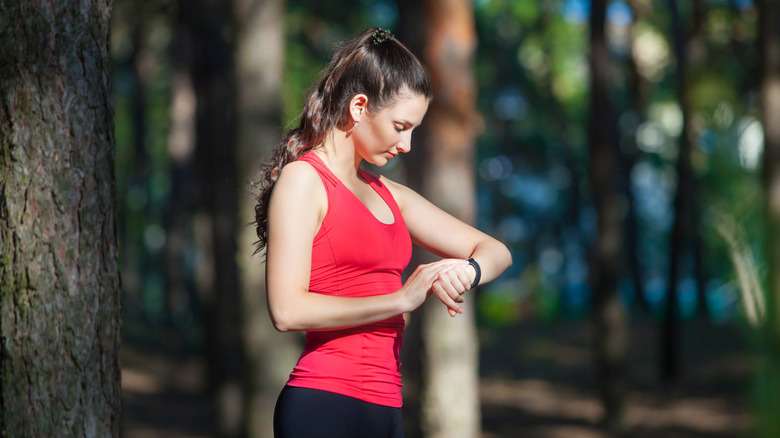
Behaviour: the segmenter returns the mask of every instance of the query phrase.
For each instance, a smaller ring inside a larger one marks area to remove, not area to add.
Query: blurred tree
[[[769,269],[767,296],[768,309],[765,339],[765,357],[761,376],[764,381],[760,388],[758,436],[767,438],[780,436],[780,420],[777,415],[780,410],[780,25],[780,4],[772,0],[759,0],[760,51],[761,61],[760,77],[761,113],[764,130],[764,152],[763,173],[766,201],[765,211],[768,236],[765,244]]]
[[[193,76],[194,29],[188,21],[188,15],[177,13],[171,24],[172,41],[169,48],[170,72],[170,101],[168,111],[169,119],[167,143],[167,154],[170,160],[168,170],[170,177],[170,190],[165,221],[166,240],[165,251],[165,276],[168,307],[174,322],[180,319],[184,321],[190,320],[189,315],[198,312],[195,279],[187,261],[193,257],[187,252],[192,249],[193,231],[193,221],[198,201],[199,187],[195,164],[196,98]],[[211,270],[199,270],[195,277],[200,279],[200,283],[207,283],[212,280],[202,278],[211,275]]]
[[[610,98],[610,86],[614,72],[605,34],[606,0],[592,0],[590,8],[590,45],[591,99],[589,137],[591,193],[598,219],[597,236],[591,262],[590,275],[594,301],[593,308],[595,324],[595,358],[598,385],[605,410],[603,422],[606,427],[612,429],[621,427],[624,419],[626,386],[625,381],[625,370],[628,346],[628,328],[626,312],[618,295],[618,268],[621,264],[622,250],[622,223],[620,199],[615,183],[620,177],[619,161],[616,141],[617,133]]]
[[[409,158],[404,161],[408,169],[410,184],[434,204],[469,223],[475,223],[474,145],[482,123],[476,111],[476,84],[473,71],[473,57],[476,46],[476,36],[473,5],[465,0],[427,0],[420,6],[419,2],[399,1],[401,28],[410,35],[404,35],[403,40],[420,53],[431,74],[435,95]],[[427,438],[475,438],[480,436],[480,415],[474,297],[473,292],[468,299],[465,313],[453,319],[435,300],[426,305],[422,318],[423,359],[421,405],[422,429]],[[423,262],[431,256],[418,254],[417,261]]]
[[[705,48],[701,33],[705,15],[704,7],[701,0],[696,0],[692,3],[693,9],[693,18],[690,32],[684,32],[676,0],[668,0],[672,18],[671,22],[677,70],[675,91],[682,114],[682,129],[679,140],[676,169],[677,173],[677,185],[674,200],[674,220],[669,250],[669,271],[667,288],[666,305],[661,342],[661,377],[666,383],[675,384],[679,378],[679,335],[678,287],[680,279],[680,269],[684,261],[692,261],[697,279],[698,294],[700,303],[705,303],[703,289],[706,281],[703,277],[702,254],[702,241],[699,235],[699,223],[698,202],[695,176],[693,172],[692,161],[694,152],[693,147],[698,133],[693,123],[693,109],[690,96],[689,77],[701,69],[704,62]]]
[[[203,297],[206,357],[209,376],[209,387],[216,398],[218,434],[222,437],[234,437],[243,435],[244,395],[243,391],[244,373],[243,345],[241,337],[242,319],[241,291],[236,256],[238,249],[236,239],[238,211],[236,155],[236,96],[235,87],[233,3],[229,1],[212,0],[180,1],[178,9],[192,43],[191,71],[196,103],[195,124],[195,156],[200,198],[195,220],[195,234],[197,243],[204,256],[198,270],[212,273],[211,277],[199,277],[198,287]]]
[[[626,252],[629,268],[629,274],[631,278],[637,303],[643,312],[649,313],[649,305],[645,296],[643,268],[640,262],[639,234],[640,230],[636,199],[631,183],[631,176],[635,166],[641,155],[636,138],[636,130],[646,119],[647,88],[639,72],[637,57],[633,49],[637,39],[636,22],[652,12],[652,4],[633,0],[628,3],[633,17],[629,25],[629,52],[626,60],[628,73],[627,84],[628,100],[626,113],[622,116],[624,120],[622,124],[628,135],[621,136],[620,159],[620,168],[622,175],[622,185],[627,204],[627,213],[625,225]]]
[[[120,426],[120,370],[118,359],[120,336],[120,289],[116,247],[113,108],[109,48],[109,1],[82,2],[69,0],[54,2],[1,0],[2,31],[0,35],[0,201],[0,323],[2,330],[2,352],[0,356],[0,429],[5,437],[91,436],[118,437]]]
[[[257,180],[261,160],[267,159],[280,140],[280,128],[282,124],[282,84],[284,67],[285,37],[284,0],[235,0],[235,13],[237,28],[236,51],[236,67],[238,98],[238,140],[237,167],[241,183]],[[297,336],[276,332],[270,322],[266,302],[264,257],[254,255],[254,247],[257,237],[253,226],[255,199],[245,185],[240,191],[240,225],[237,231],[239,264],[243,296],[243,336],[246,354],[246,381],[244,385],[247,399],[247,437],[273,437],[273,413],[276,399],[300,353]]]
[[[423,437],[422,422],[422,402],[421,395],[423,388],[423,350],[422,323],[427,308],[423,307],[412,314],[407,315],[401,354],[403,381],[403,403],[404,433],[406,438],[419,438]],[[398,38],[420,58],[425,31],[424,15],[420,13],[419,2],[414,0],[396,0],[399,12],[397,31]],[[412,150],[402,158],[405,181],[410,187],[420,190],[423,171],[420,166],[425,154],[422,149],[427,147],[423,140],[426,131],[427,119],[424,123],[415,130],[412,142]],[[416,266],[421,253],[415,250],[409,266]],[[409,159],[413,156],[420,159]]]

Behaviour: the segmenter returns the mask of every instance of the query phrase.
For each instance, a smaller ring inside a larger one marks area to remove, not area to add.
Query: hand
[[[454,258],[452,268],[439,274],[439,276],[434,282],[431,288],[432,292],[447,306],[448,313],[453,317],[463,312],[463,310],[459,304],[465,301],[463,294],[468,291],[473,280],[473,269],[467,261]]]
[[[427,264],[419,265],[407,280],[399,291],[404,301],[403,307],[405,312],[411,311],[420,306],[431,293],[437,293],[440,299],[445,300],[445,296],[449,297],[449,290],[453,288],[452,284],[454,280],[459,275],[446,275],[449,271],[459,269],[462,262],[469,266],[467,262],[457,259],[446,259]],[[450,309],[456,313],[462,313],[462,310],[450,296],[449,302],[444,302]],[[436,281],[441,282],[434,290],[433,286]],[[453,293],[459,297],[458,289],[453,289],[457,292]]]

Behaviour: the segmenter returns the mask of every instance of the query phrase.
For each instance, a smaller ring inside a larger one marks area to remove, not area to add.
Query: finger
[[[458,279],[463,287],[465,293],[465,291],[467,291],[471,289],[471,283],[469,280],[468,273],[464,270],[458,270],[457,273]]]
[[[469,276],[468,269],[470,265],[467,261],[459,259],[455,259],[455,264],[452,270],[448,271],[453,274],[453,284],[455,284],[455,281],[459,282],[458,289],[461,294],[470,289],[471,281],[469,280]]]
[[[462,309],[442,288],[441,283],[435,282],[432,287],[432,289],[439,299],[449,308],[454,310],[458,313],[462,313]]]
[[[452,268],[442,264],[427,264],[418,266],[414,274],[416,280],[422,281],[426,288],[427,289],[431,287],[434,281],[436,281],[441,273],[448,269]]]
[[[440,274],[439,278],[439,282],[441,286],[444,290],[454,301],[458,301],[461,296],[461,286],[456,274],[453,270]]]

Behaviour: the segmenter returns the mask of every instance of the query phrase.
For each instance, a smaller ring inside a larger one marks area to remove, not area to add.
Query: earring
[[[357,125],[358,127],[359,121],[354,121],[353,124],[356,128]]]

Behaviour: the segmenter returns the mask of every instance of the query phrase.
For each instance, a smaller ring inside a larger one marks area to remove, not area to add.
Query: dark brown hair
[[[326,135],[331,129],[345,126],[349,121],[348,104],[356,94],[365,94],[368,98],[368,111],[375,113],[392,104],[402,91],[433,98],[432,86],[426,70],[415,56],[400,42],[394,38],[374,39],[378,35],[390,35],[379,28],[369,28],[353,39],[342,44],[331,60],[318,84],[307,94],[298,127],[289,130],[274,151],[270,160],[262,166],[255,215],[256,232],[259,239],[256,252],[261,251],[267,244],[268,206],[273,188],[281,170],[286,164],[296,160],[308,151],[322,144]]]

